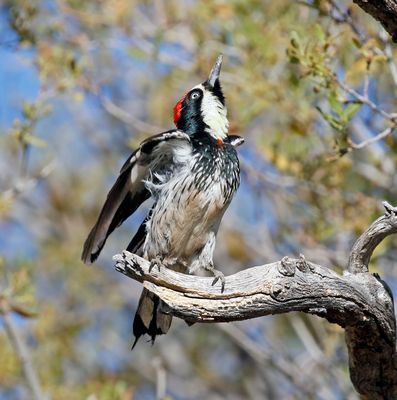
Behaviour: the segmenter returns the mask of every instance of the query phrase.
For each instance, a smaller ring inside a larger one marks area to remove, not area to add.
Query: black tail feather
[[[135,339],[131,350],[134,348],[140,337],[146,334],[149,335],[153,344],[157,335],[166,334],[171,326],[172,316],[161,312],[161,302],[160,298],[146,289],[143,289],[133,323],[133,332]]]

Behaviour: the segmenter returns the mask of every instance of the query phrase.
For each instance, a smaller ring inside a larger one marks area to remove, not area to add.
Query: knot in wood
[[[279,299],[281,294],[282,294],[283,290],[283,285],[279,283],[274,283],[276,284],[272,285],[270,292],[271,297],[275,299]]]
[[[296,266],[301,272],[306,272],[310,271],[310,269],[309,265],[306,260],[304,255],[302,254],[299,255],[299,260],[297,261]]]
[[[279,273],[285,276],[294,276],[295,272],[295,262],[289,259],[290,258],[286,256],[285,258],[284,256],[278,265],[278,269]]]
[[[385,209],[385,217],[387,217],[393,225],[397,223],[397,207],[392,206],[392,205],[385,201],[382,203]]]

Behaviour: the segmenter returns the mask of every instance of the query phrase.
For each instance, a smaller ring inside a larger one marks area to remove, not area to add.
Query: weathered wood
[[[386,237],[394,233],[397,233],[397,207],[393,207],[388,202],[383,202],[383,205],[386,211],[384,216],[382,216],[375,221],[357,240],[353,246],[350,256],[348,266],[349,273],[363,273],[368,272],[368,264],[374,250],[381,241]]]
[[[379,320],[377,315],[365,321],[347,325],[345,329],[346,341],[349,353],[349,367],[351,380],[358,391],[369,399],[397,399],[397,378],[396,333],[394,307],[392,294],[386,283],[368,273],[368,265],[373,252],[377,245],[386,237],[397,232],[397,209],[386,202],[382,202],[385,209],[385,215],[377,219],[357,240],[352,248],[347,269],[353,274],[351,278],[359,282],[367,291],[366,298],[373,303],[373,307],[377,309],[377,313],[382,313],[389,322],[388,334],[384,336],[384,330],[379,327]],[[385,290],[378,290],[380,282]]]
[[[165,268],[149,270],[150,262],[126,251],[115,257],[116,269],[131,278],[143,282],[146,288],[159,296],[165,303],[165,311],[190,322],[226,322],[294,311],[301,311],[322,317],[345,328],[351,379],[358,392],[369,399],[397,399],[397,358],[395,346],[396,334],[393,301],[390,290],[385,283],[368,272],[368,263],[374,249],[384,237],[397,232],[397,209],[384,202],[386,214],[374,222],[360,237],[353,246],[349,261],[348,271],[342,276],[327,268],[307,261],[302,255],[299,259],[284,257],[281,261],[246,269],[226,278],[224,291],[222,293],[219,285],[211,286],[213,278],[200,277],[178,273]]]

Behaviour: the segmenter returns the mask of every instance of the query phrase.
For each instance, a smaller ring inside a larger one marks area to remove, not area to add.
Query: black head
[[[206,134],[211,135],[213,138],[222,140],[227,137],[228,128],[227,111],[225,104],[225,100],[220,83],[219,78],[222,61],[222,56],[220,55],[215,63],[207,80],[191,89],[174,107],[174,121],[177,127],[192,136]]]

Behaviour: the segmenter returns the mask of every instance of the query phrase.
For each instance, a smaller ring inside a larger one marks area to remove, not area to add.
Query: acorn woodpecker
[[[142,256],[151,262],[151,266],[164,266],[180,272],[191,273],[200,268],[210,271],[215,276],[214,285],[219,279],[224,287],[224,275],[214,268],[213,258],[216,236],[222,217],[240,183],[239,162],[235,148],[243,143],[242,137],[228,134],[227,110],[219,79],[222,60],[221,54],[215,63],[207,80],[194,87],[181,98],[174,107],[174,122],[177,128],[148,138],[132,154],[122,167],[118,178],[108,195],[97,221],[86,239],[81,259],[86,263],[94,262],[105,244],[107,237],[147,199],[151,196],[155,202],[126,250]],[[134,346],[141,335],[148,334],[154,342],[156,335],[167,333],[173,317],[162,312],[160,299],[144,288],[134,320],[133,331],[136,338]]]

